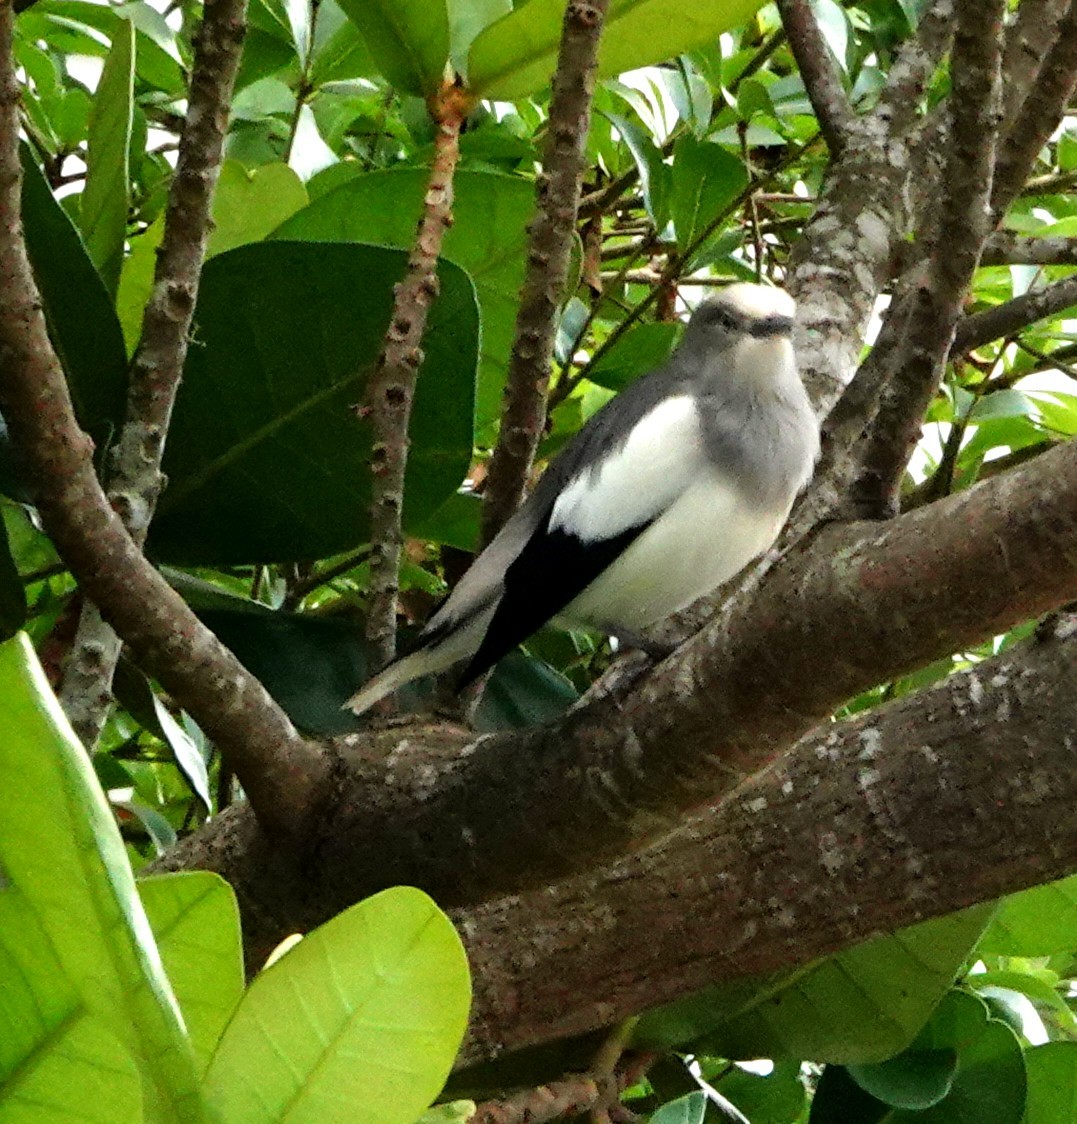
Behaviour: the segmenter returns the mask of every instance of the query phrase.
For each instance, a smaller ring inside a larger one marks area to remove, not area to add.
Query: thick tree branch
[[[125,419],[108,461],[107,488],[109,499],[136,545],[143,546],[163,482],[160,468],[169,425],[184,366],[210,223],[210,210],[218,176],[230,104],[245,32],[246,0],[207,0],[201,24],[195,38],[188,108],[180,138],[176,168],[171,184],[151,295],[144,313],[140,341],[130,369]],[[96,741],[111,702],[111,685],[121,642],[102,618],[97,605],[87,603],[63,675],[61,701],[79,737],[91,748]]]
[[[1002,111],[1005,128],[1011,126],[1039,72],[1044,59],[1055,40],[1058,25],[1070,0],[1021,0],[1006,36],[1003,69],[1006,79],[1003,95]]]
[[[832,158],[840,157],[850,136],[855,115],[844,89],[840,74],[808,0],[777,0],[783,26],[816,117]]]
[[[452,221],[453,177],[459,153],[459,132],[469,107],[464,93],[450,85],[433,102],[430,110],[437,124],[435,153],[422,214],[403,280],[396,286],[394,306],[382,353],[369,382],[365,411],[373,427],[371,525],[370,588],[366,633],[375,667],[388,663],[395,656],[397,599],[403,538],[401,523],[408,444],[408,428],[417,377],[423,356],[420,346],[425,330],[428,311],[438,291],[436,269],[444,233]]]
[[[922,239],[932,246],[925,277],[912,280],[907,298],[895,302],[888,318],[900,318],[903,333],[895,349],[877,348],[865,364],[869,371],[880,361],[895,373],[887,380],[874,421],[860,452],[862,477],[855,487],[856,501],[876,505],[880,511],[896,511],[898,490],[909,456],[921,430],[923,414],[939,384],[962,306],[990,228],[989,204],[1000,110],[1003,0],[985,4],[975,0],[959,2],[951,66],[949,150],[943,178],[944,196],[940,217],[927,213]]]
[[[890,278],[892,250],[912,221],[907,188],[911,165],[910,141],[916,126],[920,96],[950,43],[953,0],[938,0],[920,21],[916,37],[905,44],[895,60],[876,109],[853,120],[855,139],[832,166],[817,208],[793,251],[786,284],[799,303],[796,338],[798,361],[806,385],[820,415],[826,414],[837,400],[856,367],[878,294]]]
[[[1077,238],[1058,236],[1036,237],[1020,236],[1008,231],[996,231],[987,239],[980,265],[1009,265],[1014,264],[1044,266],[1051,265],[1077,265]]]
[[[382,885],[400,882],[421,884],[446,904],[463,903],[564,877],[672,830],[685,812],[719,799],[858,692],[978,643],[1077,596],[1077,443],[1071,442],[1016,471],[883,524],[830,525],[769,573],[759,587],[729,603],[702,633],[647,677],[549,727],[478,739],[417,726],[345,741],[340,805],[322,817],[333,826],[321,837],[295,886],[244,843],[242,820],[223,817],[167,858],[167,866],[207,866],[225,875],[257,913],[245,922],[254,950],[273,945],[285,932],[307,928]],[[818,636],[839,656],[820,676]]]
[[[289,721],[258,683],[199,621],[180,598],[146,560],[104,494],[93,468],[91,441],[77,426],[65,378],[49,339],[40,298],[27,257],[20,221],[21,173],[18,152],[18,92],[11,61],[11,8],[0,4],[0,405],[45,527],[71,572],[140,661],[195,717],[228,758],[247,791],[259,819],[270,831],[295,829],[325,774],[325,758],[301,739]]]
[[[1001,146],[995,171],[991,202],[996,219],[1000,219],[1020,192],[1034,165],[1040,151],[1060,122],[1077,83],[1077,0],[1070,0],[1069,6],[1059,23],[1049,49],[1035,80]]]
[[[1037,290],[1033,290],[995,307],[969,315],[958,323],[951,349],[951,356],[955,358],[962,356],[988,342],[1018,333],[1041,319],[1059,314],[1077,304],[1077,273]]]
[[[548,890],[456,912],[477,985],[462,1065],[593,1029],[736,978],[794,968],[864,939],[1077,871],[1077,747],[1072,736],[1077,717],[1077,620],[1070,614],[1031,641],[922,692],[813,734],[738,790],[716,811],[701,815],[654,848]]]
[[[535,454],[543,432],[551,358],[560,304],[564,291],[579,202],[584,150],[588,134],[598,46],[609,0],[567,0],[538,186],[538,209],[530,229],[527,271],[516,321],[514,345],[510,356],[499,439],[490,462],[482,508],[482,544],[488,544],[523,500]]]

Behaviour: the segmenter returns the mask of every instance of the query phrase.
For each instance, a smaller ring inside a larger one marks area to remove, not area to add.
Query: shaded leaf
[[[923,1050],[911,1049],[883,1062],[847,1067],[848,1074],[865,1091],[891,1107],[919,1110],[928,1108],[942,1100],[950,1092],[956,1072],[958,1059],[956,1050],[951,1047],[937,1050]]]
[[[663,231],[669,218],[670,168],[664,162],[661,152],[648,134],[630,119],[619,114],[605,113],[605,117],[612,123],[629,149],[636,164],[645,206],[656,230]]]
[[[701,236],[705,230],[737,197],[747,184],[747,174],[741,161],[719,145],[700,141],[690,134],[686,134],[675,144],[672,170],[671,211],[678,247],[683,254]]]
[[[207,258],[241,245],[261,241],[289,217],[307,205],[309,200],[302,182],[293,170],[283,163],[268,164],[250,171],[237,161],[227,159],[222,165],[213,203],[213,229],[208,241]]]
[[[363,35],[375,63],[392,84],[401,92],[425,97],[434,93],[440,85],[449,55],[449,20],[444,0],[339,0],[341,7]]]
[[[978,951],[997,955],[1038,957],[1077,949],[1077,875],[1065,879],[1029,889],[1003,899],[997,912],[978,946]]]
[[[411,1124],[440,1091],[455,1056],[466,1025],[470,996],[469,974],[461,942],[447,918],[424,893],[399,886],[356,904],[308,935],[277,962],[257,976],[230,1021],[205,1079],[211,1105],[231,1124],[258,1124],[285,1116],[295,1124],[324,1121],[344,1114],[371,1124]]]
[[[190,349],[163,465],[169,482],[150,533],[150,548],[159,558],[186,563],[297,561],[346,552],[366,539],[370,484],[370,429],[357,420],[351,407],[362,399],[365,377],[379,354],[390,315],[393,285],[403,273],[405,255],[381,247],[273,242],[243,246],[210,260],[204,270],[194,325],[196,345]],[[470,465],[478,317],[472,285],[460,268],[444,261],[439,267],[440,295],[431,309],[411,423],[404,520],[405,528],[421,523],[455,491]]]
[[[8,640],[21,628],[26,618],[27,609],[25,593],[11,549],[4,520],[0,519],[0,642]]]
[[[1052,1042],[1027,1050],[1024,1056],[1027,1072],[1027,1100],[1023,1124],[1060,1124],[1077,1120],[1077,1042]]]
[[[88,252],[101,275],[109,292],[116,293],[123,259],[129,199],[128,162],[132,123],[134,69],[134,26],[122,18],[116,25],[112,48],[106,60],[89,119],[86,180],[80,203],[80,225]]]
[[[664,1105],[650,1117],[651,1124],[702,1124],[705,1118],[707,1101],[704,1092],[696,1091],[675,1100]]]
[[[585,370],[586,377],[592,382],[612,390],[619,391],[640,376],[662,365],[672,353],[681,334],[681,326],[676,323],[661,323],[639,324],[628,330],[608,351]]]

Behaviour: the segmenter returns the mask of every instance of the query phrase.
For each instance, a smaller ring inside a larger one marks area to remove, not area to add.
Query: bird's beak
[[[758,338],[767,338],[791,334],[794,323],[792,317],[774,314],[753,321],[750,325],[749,331],[752,336]]]

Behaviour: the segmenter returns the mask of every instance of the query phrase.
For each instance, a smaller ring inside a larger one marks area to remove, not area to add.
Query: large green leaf
[[[200,1071],[204,1071],[244,990],[243,960],[238,909],[234,893],[224,880],[210,872],[190,871],[143,878],[136,883],[170,982],[179,1003]]]
[[[851,1063],[885,1060],[907,1047],[952,982],[957,971],[981,935],[994,907],[980,906],[868,941],[796,972],[714,988],[692,998],[643,1015],[633,1037],[640,1046],[688,1045],[695,1054],[735,1058],[771,1057]]]
[[[449,920],[423,892],[400,886],[360,902],[311,933],[256,978],[234,1014],[206,1076],[206,1088],[211,1104],[229,1124],[261,1124],[286,1119],[292,1124],[350,1118],[369,1124],[411,1124],[441,1090],[465,1030],[470,997],[469,974],[463,948]]]
[[[0,860],[7,882],[22,894],[49,940],[81,1003],[112,1031],[135,1059],[161,1120],[200,1120],[201,1104],[191,1050],[138,894],[120,835],[85,752],[65,720],[25,634],[0,645],[0,775],[19,782],[0,785]]]
[[[445,0],[339,0],[341,7],[362,33],[375,63],[398,91],[425,97],[434,93],[441,84],[450,49],[449,22]]]
[[[136,1124],[142,1120],[142,1097],[138,1071],[132,1059],[105,1023],[91,1014],[64,973],[48,937],[24,895],[12,885],[0,890],[0,1118],[7,1124],[71,1120],[84,1121],[88,1124],[111,1124],[120,1119]]]
[[[534,208],[534,185],[529,180],[491,172],[459,171],[454,180],[454,222],[445,235],[442,256],[465,269],[474,282],[480,305],[482,326],[481,361],[475,424],[480,433],[498,418],[526,256],[526,229]],[[412,246],[429,175],[422,169],[399,169],[365,174],[322,196],[284,223],[274,234],[275,238],[338,242],[370,242],[405,248]]]
[[[1026,1111],[1023,1124],[1068,1124],[1077,1119],[1077,1042],[1050,1042],[1025,1052],[1028,1085]]]
[[[706,4],[685,4],[677,0],[612,0],[599,50],[599,77],[608,77],[670,58],[716,40],[720,34],[745,22],[761,5],[761,0],[727,0]],[[555,65],[565,7],[563,0],[529,0],[482,32],[472,44],[468,68],[470,88],[481,98],[519,100],[539,90],[550,81]]]
[[[132,126],[135,34],[133,24],[121,19],[116,26],[112,47],[106,60],[90,116],[87,149],[87,175],[80,202],[80,225],[87,248],[110,293],[116,292],[123,260],[129,198],[128,158]]]
[[[672,193],[671,208],[678,249],[683,253],[702,235],[707,227],[739,194],[748,183],[747,174],[741,161],[716,143],[698,141],[692,134],[686,134],[675,144],[672,171]]]
[[[204,270],[190,352],[165,454],[164,469],[169,481],[150,535],[150,548],[159,558],[184,563],[237,563],[315,559],[347,551],[365,540],[368,527],[370,427],[357,420],[351,406],[362,400],[364,380],[380,352],[392,305],[392,288],[404,270],[405,254],[382,247],[275,242],[243,246],[210,260]],[[467,471],[471,456],[474,383],[479,327],[474,292],[466,273],[445,261],[439,267],[441,291],[430,312],[411,424],[404,525],[419,524],[452,495]]]
[[[227,160],[223,163],[213,203],[213,228],[207,247],[207,256],[213,256],[243,244],[260,241],[289,217],[308,204],[307,192],[297,174],[284,163],[269,164],[250,171],[236,160]]]
[[[55,198],[25,145],[22,150],[22,216],[28,251],[44,304],[51,339],[66,372],[79,422],[102,450],[122,414],[126,387],[127,357],[121,328],[105,285],[90,259],[74,225]]]
[[[1077,875],[1065,879],[1026,890],[1003,899],[979,946],[979,951],[996,955],[1036,957],[1077,950]]]

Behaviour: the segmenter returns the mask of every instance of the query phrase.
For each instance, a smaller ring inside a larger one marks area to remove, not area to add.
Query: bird
[[[663,365],[637,379],[592,416],[550,464],[527,499],[478,557],[420,632],[411,651],[379,672],[344,705],[358,715],[409,681],[465,664],[455,686],[460,691],[550,620],[588,626],[628,640],[726,582],[771,548],[785,523],[794,500],[810,479],[819,453],[819,425],[796,365],[792,336],[796,307],[791,295],[777,287],[741,282],[726,286],[695,307],[678,346]]]

